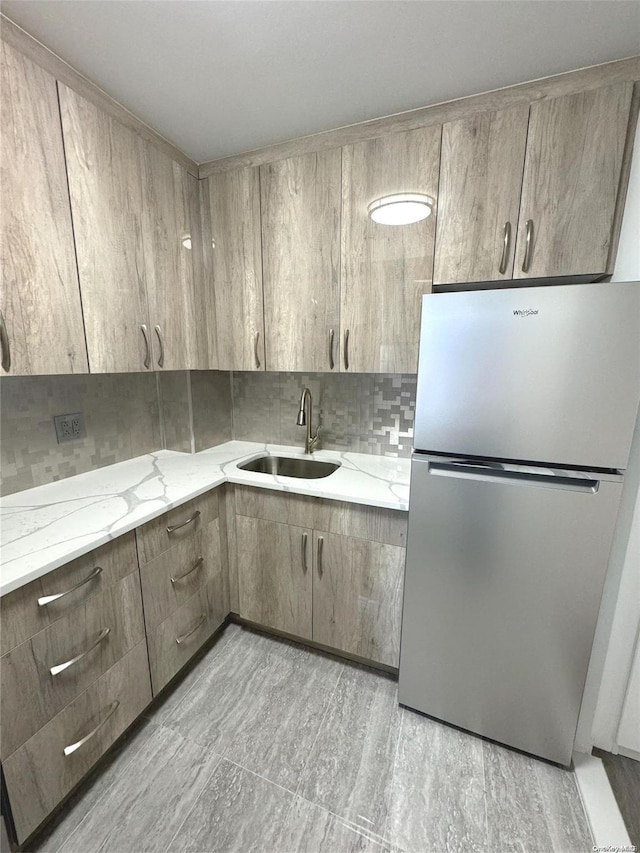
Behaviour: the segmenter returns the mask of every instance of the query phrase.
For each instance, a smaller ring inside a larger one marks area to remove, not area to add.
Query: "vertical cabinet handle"
[[[334,347],[334,330],[330,328],[329,335],[329,366],[332,371],[334,368],[334,357],[333,353]]]
[[[261,366],[259,355],[259,345],[260,333],[258,330],[255,334],[254,345],[254,349],[255,365],[258,370]]]
[[[344,366],[347,371],[349,368],[349,329],[346,329],[344,336]]]
[[[530,219],[526,221],[526,242],[525,253],[522,267],[522,271],[526,273],[529,271],[533,252],[534,228],[533,220]]]
[[[317,546],[317,564],[318,574],[321,579],[323,576],[323,568],[322,564],[323,554],[323,544],[324,540],[323,537],[318,537]]]
[[[162,368],[164,365],[164,348],[161,329],[160,325],[155,325],[154,327],[158,341],[159,345],[159,356],[157,362],[158,366]]]
[[[141,324],[140,328],[142,332],[145,344],[146,353],[144,361],[144,367],[149,370],[151,363],[151,349],[148,331],[146,324]]]
[[[10,371],[11,363],[11,355],[10,342],[3,313],[0,310],[0,335],[1,361],[2,369],[6,372]]]
[[[121,703],[117,700],[111,704],[105,717],[96,727],[78,741],[64,748],[63,753],[65,757],[68,756],[80,748],[96,734],[115,712]]]
[[[502,255],[499,267],[499,273],[503,275],[506,271],[508,262],[511,238],[511,224],[508,220],[504,226]]]
[[[308,533],[304,532],[301,537],[301,556],[303,572],[306,573],[308,568],[307,563],[307,549]]]

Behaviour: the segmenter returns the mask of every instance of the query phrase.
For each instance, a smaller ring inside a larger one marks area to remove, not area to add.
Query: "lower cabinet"
[[[238,486],[236,490],[236,513],[237,567],[240,615],[250,621],[334,648],[365,659],[395,667],[399,666],[399,652],[406,537],[406,514],[396,511],[254,489]],[[302,521],[306,526],[290,525],[291,520]]]

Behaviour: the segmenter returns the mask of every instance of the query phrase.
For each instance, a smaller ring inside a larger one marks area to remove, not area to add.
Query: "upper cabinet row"
[[[3,282],[0,323],[3,372],[17,375],[84,372],[120,372],[213,367],[207,337],[198,180],[155,147],[90,103],[3,42],[1,59],[3,104],[2,227]]]
[[[377,139],[263,165],[216,173],[203,182],[205,206],[210,212],[211,261],[217,308],[219,365],[221,369],[380,372],[416,372],[421,295],[436,286],[465,282],[577,276],[592,280],[612,272],[615,225],[625,147],[634,84],[624,83],[474,116],[443,125],[390,134]],[[397,226],[376,224],[368,217],[367,206],[379,197],[400,192],[420,192],[434,199],[434,215],[415,224]]]

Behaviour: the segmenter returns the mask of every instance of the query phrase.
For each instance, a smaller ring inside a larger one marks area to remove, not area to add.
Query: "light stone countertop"
[[[254,473],[239,469],[236,464],[269,453],[303,457],[300,448],[241,441],[231,441],[193,455],[163,450],[4,497],[0,501],[0,544],[2,551],[2,567],[0,571],[0,597],[127,532],[177,506],[226,482],[241,484],[404,511],[408,510],[410,460],[355,453],[319,450],[313,454],[314,459],[340,461],[341,467],[326,478],[307,480]]]

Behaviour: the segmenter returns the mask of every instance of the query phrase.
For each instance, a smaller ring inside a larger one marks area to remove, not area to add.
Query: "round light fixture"
[[[370,218],[378,224],[395,225],[403,225],[418,222],[428,217],[432,212],[434,205],[434,200],[426,194],[414,193],[402,193],[382,197],[370,203],[367,208]]]

